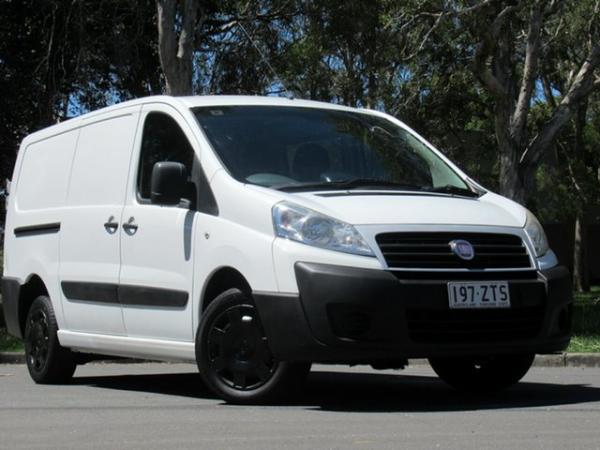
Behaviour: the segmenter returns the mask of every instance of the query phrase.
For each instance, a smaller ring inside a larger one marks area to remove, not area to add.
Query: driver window
[[[137,184],[139,197],[145,201],[150,201],[151,178],[153,166],[157,162],[165,161],[178,162],[184,164],[189,178],[192,174],[194,159],[194,151],[185,135],[175,120],[165,113],[156,112],[147,114],[144,125]]]

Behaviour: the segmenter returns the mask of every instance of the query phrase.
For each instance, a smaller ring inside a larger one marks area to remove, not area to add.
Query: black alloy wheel
[[[58,327],[50,299],[46,296],[39,296],[34,300],[26,318],[24,338],[26,362],[31,377],[37,383],[48,384],[69,382],[76,368],[75,357],[70,350],[61,346],[57,336]]]
[[[275,360],[271,352],[258,313],[251,299],[238,289],[229,289],[213,300],[204,313],[196,336],[196,356],[199,369],[207,385],[220,397],[232,403],[261,403],[278,401],[296,392],[300,388],[310,369],[310,363],[292,363]]]

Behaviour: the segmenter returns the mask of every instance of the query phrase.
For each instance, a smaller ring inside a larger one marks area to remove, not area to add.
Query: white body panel
[[[193,239],[197,212],[174,207],[167,207],[140,203],[136,196],[137,188],[136,181],[139,162],[142,128],[141,126],[136,141],[133,161],[127,186],[127,199],[121,218],[121,223],[134,222],[139,228],[134,232],[120,232],[121,242],[121,268],[119,280],[120,284],[173,290],[191,293],[193,288]],[[192,320],[193,316],[193,301],[188,301],[184,308],[176,308],[144,306],[122,305],[124,321],[128,336],[176,340],[193,342]],[[144,106],[141,124],[149,112],[163,112],[173,117],[192,143],[195,139],[188,126],[176,109],[164,104],[153,104]]]
[[[441,225],[494,226],[521,227],[525,220],[525,212],[516,204],[499,204],[491,193],[479,198],[466,198],[447,196],[421,194],[405,195],[385,195],[377,196],[372,193],[363,196],[342,194],[340,196],[322,197],[312,194],[302,194],[301,197],[306,200],[305,206],[322,211],[331,216],[354,225],[368,225],[372,224],[385,225],[409,225],[434,224]]]
[[[79,138],[70,181],[67,205],[61,216],[60,263],[59,278],[61,282],[118,283],[120,268],[120,233],[106,228],[104,224],[110,221],[115,222],[120,218],[122,212],[132,147],[139,114],[139,107],[133,107],[99,121],[84,125],[79,131]],[[69,299],[62,295],[66,330],[124,335],[125,330],[121,308],[118,303],[94,303],[74,298]]]
[[[252,97],[152,97],[110,107],[35,133],[24,140],[17,158],[7,216],[5,246],[5,276],[17,278],[24,284],[33,275],[42,278],[58,315],[60,343],[75,350],[105,354],[171,360],[194,360],[194,338],[201,316],[201,302],[211,276],[224,267],[239,271],[253,291],[298,293],[293,264],[300,261],[383,270],[388,269],[375,241],[375,234],[386,231],[443,231],[454,230],[510,233],[522,237],[531,256],[535,254],[525,231],[526,209],[509,200],[489,192],[479,198],[460,198],[442,194],[377,195],[373,190],[359,195],[340,194],[326,197],[310,193],[287,193],[238,182],[227,172],[201,131],[190,108],[215,105],[261,105],[329,108],[350,111],[354,109],[308,101]],[[150,111],[160,111],[175,119],[193,148],[207,178],[219,209],[217,216],[175,207],[163,207],[138,201],[136,184],[143,120]],[[275,237],[271,208],[282,201],[293,202],[355,226],[374,251],[375,257],[361,256],[322,249]],[[184,308],[123,305],[66,299],[61,290],[61,281],[117,284],[188,292],[189,298]],[[60,221],[60,233],[18,238],[12,231],[19,227]],[[533,267],[556,265],[555,255],[549,251],[542,259],[531,258]],[[121,226],[132,218],[139,229],[126,234]],[[108,232],[104,225],[112,217],[120,226],[115,233]],[[431,148],[465,180],[467,176],[439,152]],[[405,129],[406,125],[379,112],[362,111],[387,118]]]
[[[195,361],[194,343],[190,342],[183,342],[155,339],[149,339],[108,335],[72,332],[67,330],[59,330],[58,335],[61,344],[76,351],[97,353],[103,355],[118,356],[134,358],[156,359],[167,361],[187,361],[191,362]]]

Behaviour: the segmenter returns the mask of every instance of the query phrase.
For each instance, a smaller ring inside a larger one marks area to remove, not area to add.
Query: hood
[[[295,193],[286,195],[286,200],[297,203],[353,225],[392,224],[440,224],[523,227],[526,219],[525,209],[516,203],[492,193],[488,193],[479,198],[468,198],[446,195],[385,192],[380,193],[351,191],[344,192]]]

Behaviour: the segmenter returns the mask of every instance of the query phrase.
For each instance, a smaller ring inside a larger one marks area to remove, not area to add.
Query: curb
[[[595,368],[600,368],[600,353],[564,353],[552,355],[537,355],[533,363],[533,367],[572,367]],[[0,364],[25,364],[25,354],[18,352],[0,352]],[[109,364],[140,363],[149,361],[136,359],[109,359],[105,360],[94,361],[94,363]],[[423,366],[428,364],[427,359],[411,359],[409,366]]]
[[[0,352],[0,364],[25,364],[25,354],[18,352]]]

